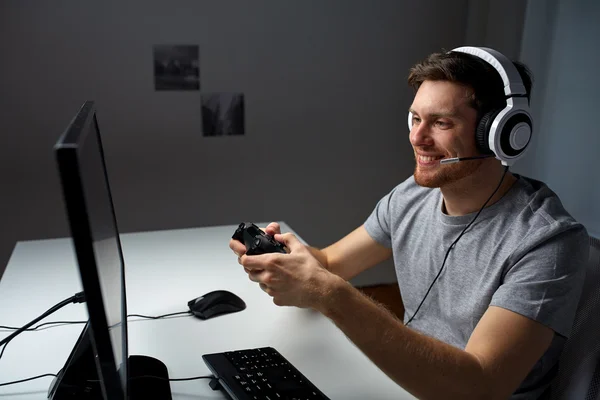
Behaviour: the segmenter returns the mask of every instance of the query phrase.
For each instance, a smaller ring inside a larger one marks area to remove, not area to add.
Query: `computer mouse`
[[[242,311],[246,308],[245,302],[235,294],[225,290],[216,290],[189,301],[188,306],[193,315],[204,320],[221,315],[231,313]]]

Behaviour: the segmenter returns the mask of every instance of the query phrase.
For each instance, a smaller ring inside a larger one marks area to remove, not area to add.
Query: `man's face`
[[[440,187],[457,181],[471,174],[482,164],[484,160],[476,160],[447,164],[440,164],[440,159],[447,158],[473,156],[478,154],[475,143],[475,134],[477,114],[476,110],[469,104],[471,91],[468,87],[448,81],[423,81],[416,94],[410,110],[413,114],[412,127],[410,133],[410,139],[415,155],[416,163],[414,175],[417,184],[427,187]]]

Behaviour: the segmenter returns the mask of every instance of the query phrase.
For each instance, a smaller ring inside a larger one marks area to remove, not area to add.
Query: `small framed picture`
[[[245,135],[244,103],[244,95],[241,93],[205,93],[201,94],[203,136],[214,136]]]
[[[200,90],[199,56],[199,47],[195,45],[153,45],[155,91],[196,91]]]

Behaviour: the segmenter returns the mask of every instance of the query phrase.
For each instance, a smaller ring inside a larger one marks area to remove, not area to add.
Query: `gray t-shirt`
[[[490,305],[504,308],[531,318],[553,329],[556,333],[552,344],[511,398],[516,399],[536,399],[546,389],[553,376],[557,359],[570,332],[583,282],[588,254],[588,236],[586,230],[566,212],[557,196],[544,183],[515,174],[518,179],[508,192],[499,201],[484,209],[450,252],[443,270],[416,316],[410,324],[411,328],[459,348],[464,349],[477,323]],[[448,248],[477,213],[460,216],[449,216],[443,212],[441,190],[417,186],[412,175],[380,200],[365,222],[365,228],[372,238],[384,246],[392,248],[396,272],[405,308],[405,324],[414,313],[430,285],[439,271]]]

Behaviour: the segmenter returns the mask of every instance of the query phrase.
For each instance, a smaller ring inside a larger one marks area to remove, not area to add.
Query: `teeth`
[[[426,162],[430,162],[438,159],[443,157],[435,157],[419,155],[420,160]]]

